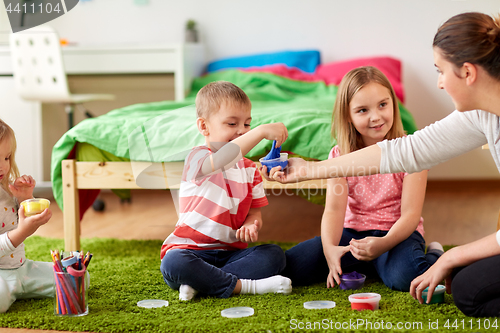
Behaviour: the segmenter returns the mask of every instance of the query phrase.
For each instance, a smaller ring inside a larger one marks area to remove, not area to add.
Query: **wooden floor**
[[[496,230],[500,206],[500,181],[435,182],[429,181],[423,212],[426,242],[438,241],[445,245],[460,245],[492,233]],[[87,211],[81,223],[81,237],[107,237],[125,239],[165,239],[174,228],[177,218],[173,201],[169,192],[157,190],[133,190],[131,203],[123,203],[111,192],[102,192],[101,197],[106,203],[105,212],[96,212],[91,209]],[[263,208],[264,227],[259,234],[260,241],[282,241],[299,242],[320,234],[320,224],[323,207],[311,203],[297,196],[284,194],[275,195],[271,193],[268,197],[270,204]],[[51,192],[36,192],[36,196],[49,198],[52,202],[51,207],[53,214],[52,219],[34,234],[41,236],[63,238],[63,227],[62,213],[53,200]],[[17,333],[38,332],[34,330],[0,328],[0,333]],[[39,331],[45,333],[50,333],[55,331]]]

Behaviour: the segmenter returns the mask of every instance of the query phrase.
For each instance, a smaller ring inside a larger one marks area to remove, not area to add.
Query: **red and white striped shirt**
[[[241,159],[230,169],[201,177],[197,176],[204,162],[212,153],[208,147],[204,146],[194,147],[186,158],[179,193],[179,219],[173,232],[167,237],[162,246],[161,253],[161,259],[169,249],[186,249],[205,250],[212,249],[233,250],[246,248],[247,244],[236,239],[236,231],[243,225],[250,209],[266,206],[268,202],[264,192],[262,178],[254,162],[246,158]]]

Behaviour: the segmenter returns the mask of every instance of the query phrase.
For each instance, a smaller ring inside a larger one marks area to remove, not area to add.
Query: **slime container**
[[[267,167],[267,171],[268,175],[270,171],[273,167],[281,166],[282,170],[288,165],[288,153],[280,153],[280,157],[279,158],[271,159],[267,159],[263,158],[259,159],[259,162]]]
[[[429,304],[442,303],[444,302],[444,295],[445,289],[446,289],[444,285],[437,285],[435,289],[432,296],[431,301],[427,303],[427,299],[428,287],[422,292],[422,296],[424,303],[425,304]]]
[[[50,204],[50,201],[46,199],[42,198],[37,198],[33,199],[29,199],[22,202],[21,203],[24,209],[25,216],[28,217],[41,213],[47,208],[49,208]]]
[[[358,273],[354,271],[346,274],[342,274],[340,277],[341,283],[339,287],[343,290],[354,290],[363,287],[366,278],[367,277],[363,274]]]
[[[356,293],[358,294],[353,294],[348,297],[351,304],[351,309],[356,310],[379,310],[379,302],[381,299],[381,295],[377,293]]]

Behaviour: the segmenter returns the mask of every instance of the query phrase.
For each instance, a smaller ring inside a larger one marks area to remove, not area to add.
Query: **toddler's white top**
[[[15,199],[13,198],[0,186],[0,269],[11,269],[20,267],[26,259],[25,254],[24,243],[21,243],[17,248],[13,246],[7,234],[8,232],[17,228],[18,226],[18,213],[17,215],[18,205]]]

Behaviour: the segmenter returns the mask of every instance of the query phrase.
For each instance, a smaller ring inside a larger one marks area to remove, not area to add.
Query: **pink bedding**
[[[308,81],[312,82],[323,81],[327,84],[331,84],[338,85],[345,74],[355,68],[363,66],[373,66],[379,69],[387,76],[393,87],[398,98],[404,103],[405,98],[403,85],[401,81],[401,62],[395,58],[389,57],[367,57],[334,62],[318,66],[315,72],[311,74],[304,72],[297,68],[293,67],[288,67],[284,65],[273,65],[258,67],[252,67],[240,70],[254,72],[266,72],[296,80],[303,81]]]

